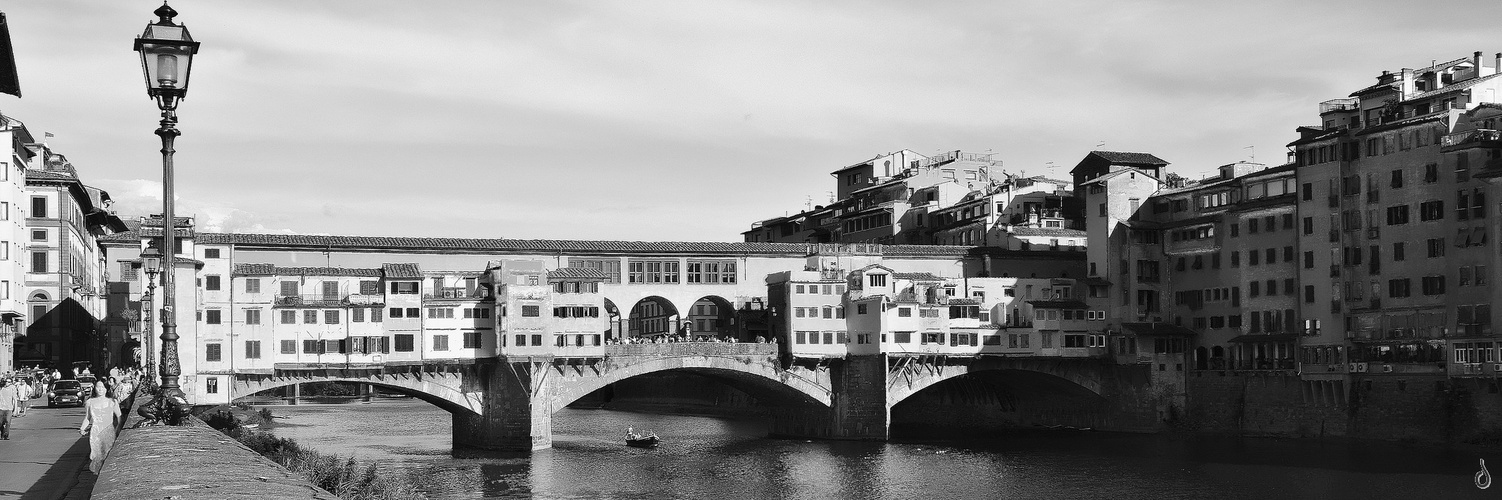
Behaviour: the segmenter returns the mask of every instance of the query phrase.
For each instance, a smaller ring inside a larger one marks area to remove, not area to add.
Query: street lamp
[[[160,272],[161,254],[154,244],[141,253],[143,263],[142,267],[148,279],[147,284],[147,291],[143,297],[142,304],[143,313],[142,318],[145,323],[145,334],[141,336],[145,343],[142,364],[147,377],[154,377],[154,371],[155,365],[153,359],[155,352],[151,339],[155,332],[152,318],[156,313],[153,302],[157,276]]]
[[[186,403],[178,382],[181,372],[175,327],[175,283],[176,223],[174,214],[173,141],[181,133],[175,128],[177,103],[185,97],[189,80],[192,57],[199,49],[199,42],[193,40],[185,26],[172,22],[177,12],[165,3],[153,12],[160,18],[157,22],[149,23],[141,36],[135,39],[134,50],[140,53],[149,96],[155,100],[162,114],[160,126],[155,132],[162,140],[164,201],[162,270],[163,306],[161,360],[161,397],[172,402]]]

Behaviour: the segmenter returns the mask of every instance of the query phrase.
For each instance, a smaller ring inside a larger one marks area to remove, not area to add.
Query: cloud
[[[300,234],[285,226],[286,221],[273,217],[267,217],[219,203],[208,203],[193,199],[184,199],[180,194],[174,193],[177,202],[174,208],[175,215],[181,217],[194,217],[195,229],[202,232]],[[108,192],[115,201],[111,208],[124,219],[162,213],[163,189],[160,181],[141,179],[118,180],[110,179],[99,179],[92,184]]]

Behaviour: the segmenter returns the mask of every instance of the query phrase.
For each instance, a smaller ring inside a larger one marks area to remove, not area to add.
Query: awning
[[[1301,335],[1289,333],[1284,334],[1255,334],[1243,335],[1232,338],[1227,342],[1236,343],[1282,342],[1294,341]]]

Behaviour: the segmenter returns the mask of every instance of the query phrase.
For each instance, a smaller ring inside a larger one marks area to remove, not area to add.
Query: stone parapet
[[[131,414],[125,430],[121,431],[96,481],[91,498],[105,500],[132,500],[148,498],[199,499],[302,499],[339,500],[336,496],[315,486],[301,476],[266,458],[195,418],[182,426],[135,426],[142,419]]]

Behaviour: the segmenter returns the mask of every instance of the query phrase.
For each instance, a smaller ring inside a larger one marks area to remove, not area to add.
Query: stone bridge
[[[1099,359],[902,356],[874,355],[785,363],[780,358],[777,344],[737,343],[674,343],[606,346],[604,357],[586,358],[539,356],[404,364],[279,366],[274,374],[237,374],[230,398],[234,399],[292,384],[333,381],[372,384],[421,399],[452,413],[454,446],[508,450],[533,450],[551,447],[552,414],[592,392],[627,378],[663,371],[684,371],[712,378],[748,394],[771,409],[773,435],[843,439],[885,440],[888,434],[892,406],[923,390],[962,375],[984,371],[1014,370],[1052,376],[1098,396],[1110,372]]]

